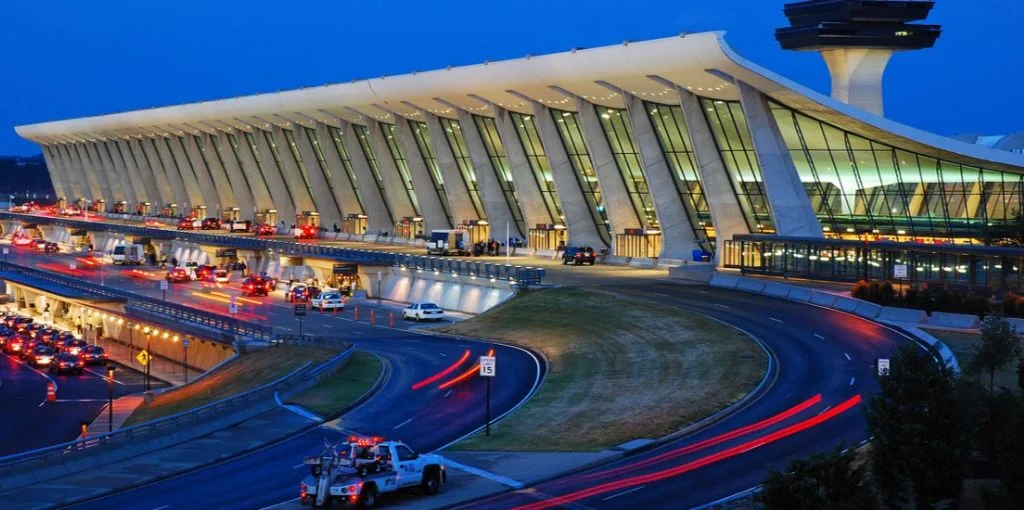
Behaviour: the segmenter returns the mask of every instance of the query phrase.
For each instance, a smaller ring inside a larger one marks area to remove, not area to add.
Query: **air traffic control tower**
[[[776,29],[776,38],[785,50],[820,51],[829,69],[832,83],[832,98],[883,116],[882,78],[886,65],[894,51],[928,48],[933,46],[941,31],[940,25],[912,24],[908,22],[924,20],[934,5],[934,0],[810,0],[785,4],[784,11],[792,26]]]

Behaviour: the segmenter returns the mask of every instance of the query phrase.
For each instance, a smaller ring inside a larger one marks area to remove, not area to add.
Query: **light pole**
[[[188,380],[187,352],[190,342],[190,337],[184,338],[182,343],[183,347],[183,355],[184,377],[184,383],[187,384]]]
[[[150,344],[151,332],[156,332],[156,329],[151,330],[148,326],[143,330],[146,336],[146,351],[147,355],[145,367],[145,384],[144,382],[145,391],[150,391],[150,366],[151,364],[149,358]]]
[[[108,375],[108,425],[108,432],[112,432],[113,412],[113,401],[114,379],[114,372],[115,368],[114,365],[109,364],[107,365]]]
[[[138,329],[138,324],[134,324],[128,321],[129,341],[129,354],[128,352],[129,360],[130,364],[132,359],[133,343],[133,333],[135,329]]]

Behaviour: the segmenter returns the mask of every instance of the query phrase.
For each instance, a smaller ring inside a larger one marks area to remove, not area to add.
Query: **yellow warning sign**
[[[147,365],[150,359],[150,356],[148,352],[143,350],[137,354],[136,358],[140,364],[144,366]]]

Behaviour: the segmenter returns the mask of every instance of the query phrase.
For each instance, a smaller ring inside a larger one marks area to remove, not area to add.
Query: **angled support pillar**
[[[63,162],[63,166],[67,169],[70,181],[75,192],[75,197],[68,197],[71,202],[75,201],[81,198],[88,198],[92,193],[88,181],[85,177],[77,158],[73,157],[74,149],[73,144],[69,143],[63,143],[58,146],[58,152]]]
[[[659,258],[685,260],[691,256],[692,250],[700,248],[695,232],[695,218],[691,218],[684,204],[669,166],[643,102],[636,97],[625,92],[621,92],[629,115],[637,145],[642,159],[644,174],[653,200],[662,234],[662,250]]]
[[[179,138],[184,145],[184,152],[195,174],[203,192],[204,199],[207,203],[209,216],[220,218],[220,211],[228,207],[237,207],[237,201],[231,194],[227,183],[222,179],[217,179],[205,154],[196,143],[192,133],[186,133]]]
[[[339,120],[340,124],[341,141],[349,157],[349,161],[358,186],[364,213],[367,217],[367,232],[376,232],[383,231],[393,235],[394,224],[397,219],[392,217],[385,197],[382,193],[381,184],[372,170],[353,126],[346,121]],[[326,125],[318,122],[317,129],[322,141],[331,134]],[[402,186],[399,192],[404,192],[406,188]],[[378,155],[374,161],[380,160]],[[372,146],[372,140],[367,143]],[[327,150],[329,154],[334,152]]]
[[[386,200],[396,223],[406,217],[414,217],[419,216],[418,205],[414,205],[407,190],[407,184],[404,177],[399,171],[392,155],[382,127],[377,121],[368,118],[367,131],[368,135],[371,139],[367,145],[373,148]],[[351,140],[357,142],[354,130],[348,129],[343,125],[342,129],[347,141]],[[352,133],[351,137],[347,133]]]
[[[724,241],[731,240],[734,235],[749,234],[750,230],[712,132],[707,122],[698,98],[690,92],[673,84],[678,96],[680,105],[696,158],[702,187],[709,207],[716,236],[715,258],[717,265],[721,265]]]
[[[279,168],[267,140],[266,132],[258,128],[254,128],[253,136],[258,152],[271,197],[273,198],[274,207],[278,212],[279,221],[283,221],[286,227],[295,223],[297,210],[303,205],[295,205],[283,175],[285,169]]]
[[[509,226],[510,235],[522,239],[526,236],[526,232],[521,232],[518,224],[514,218],[511,208],[520,206],[516,204],[509,204],[499,180],[503,178],[494,167],[472,114],[462,109],[457,109],[461,129],[475,172],[482,203],[491,227],[492,237],[496,237],[505,233],[505,225]]]
[[[305,211],[315,211],[319,212],[317,203],[311,194],[301,173],[282,128],[273,125],[270,132],[281,162],[281,173],[290,193],[297,213]]]
[[[89,161],[86,157],[84,148],[81,143],[73,143],[68,146],[71,159],[78,172],[83,178],[87,186],[86,190],[87,194],[86,198],[91,201],[105,198],[100,185],[95,171],[93,170]]]
[[[736,82],[740,92],[742,105],[761,169],[764,187],[774,219],[776,232],[781,236],[816,237],[823,237],[822,228],[815,214],[802,182],[771,112],[770,106],[762,93],[744,82]]]
[[[67,199],[70,188],[67,183],[66,178],[66,174],[62,166],[60,166],[58,160],[52,153],[52,145],[43,144],[41,145],[45,163],[57,198],[63,198]]]
[[[232,129],[231,131],[219,133],[216,137],[220,142],[221,152],[225,167],[234,187],[247,187],[252,194],[254,207],[260,210],[275,209],[274,202],[270,193],[269,185],[261,172],[244,132]],[[253,215],[253,221],[258,210],[247,211]],[[237,154],[234,148],[237,143]]]
[[[470,196],[469,189],[469,184],[463,176],[458,166],[439,119],[436,115],[428,112],[423,112],[424,120],[428,130],[429,140],[433,150],[444,181],[444,185],[448,199],[453,224],[461,224],[467,220],[486,219],[480,218]]]
[[[329,228],[336,224],[340,225],[344,216],[341,208],[336,199],[333,188],[337,186],[346,185],[348,180],[344,168],[326,169],[331,175],[326,175],[321,167],[313,147],[314,140],[308,135],[304,127],[296,124],[296,129],[293,130],[293,136],[307,174],[309,182],[309,187],[316,205],[316,210],[321,214],[321,223],[325,228]],[[327,182],[329,176],[331,183]]]
[[[439,195],[429,174],[430,170],[427,167],[413,134],[408,120],[398,115],[394,115],[396,122],[396,131],[403,150],[424,221],[425,232],[438,229],[445,229],[453,226],[446,214]]]
[[[106,206],[109,210],[117,201],[126,199],[121,187],[117,185],[119,181],[116,176],[112,167],[108,166],[99,153],[95,142],[89,141],[83,143],[85,154],[98,178],[106,201]]]
[[[302,138],[306,142],[299,145],[303,152],[303,158],[311,157],[317,158],[316,149],[322,155],[326,169],[325,179],[328,179],[330,193],[339,210],[342,219],[352,214],[364,214],[360,198],[367,191],[364,187],[372,183],[355,178],[355,182],[350,178],[348,170],[338,151],[334,137],[326,124],[316,121],[314,128],[302,127]],[[348,147],[344,147],[346,156],[350,155]],[[318,159],[313,162],[319,166]]]
[[[199,168],[195,168],[185,151],[180,137],[172,134],[164,139],[169,147],[172,158],[172,163],[177,167],[189,197],[192,206],[202,205],[206,207],[208,213],[215,210],[217,201],[217,195],[207,173],[204,179],[200,177],[201,173]]]
[[[378,183],[369,173],[366,161],[361,159],[361,147],[347,144],[345,130],[352,130],[351,125],[344,125],[333,132],[328,125],[318,121],[313,131],[316,135],[320,150],[331,175],[333,195],[341,210],[342,218],[355,214],[365,214],[367,218],[367,231],[377,232],[381,229],[390,233],[392,226],[385,207],[382,211],[377,207],[382,203]],[[347,169],[338,147],[339,143],[348,161]],[[361,167],[357,171],[355,162],[358,157]],[[350,168],[354,179],[349,176],[348,168]],[[339,139],[335,140],[334,133],[338,133]],[[370,207],[374,210],[371,218]]]
[[[598,221],[585,197],[570,161],[548,108],[535,101],[531,100],[534,116],[544,149],[550,164],[553,176],[561,203],[568,234],[567,244],[572,245],[588,245],[597,248],[608,246],[598,231]]]
[[[197,148],[201,151],[200,155],[207,163],[221,198],[222,207],[238,207],[242,219],[254,220],[255,205],[252,193],[248,185],[239,173],[237,177],[238,182],[232,178],[232,173],[238,170],[237,162],[230,147],[222,153],[211,134],[203,131],[198,137]],[[229,171],[229,167],[233,164],[233,169]]]
[[[155,135],[143,140],[143,145],[152,148],[150,164],[159,165],[169,181],[180,215],[189,215],[193,206],[199,203],[194,202],[188,192],[182,176],[170,152],[165,137]],[[197,196],[197,200],[202,198]]]
[[[125,185],[130,186],[134,200],[129,206],[133,207],[140,202],[150,202],[150,198],[147,193],[142,181],[125,159],[118,144],[121,140],[111,138],[103,142],[102,148],[111,159],[119,175],[124,175],[124,179]]]
[[[93,151],[97,156],[102,165],[107,171],[108,178],[113,176],[111,190],[118,201],[125,201],[131,204],[137,201],[135,193],[127,176],[119,166],[114,164],[113,159],[107,150],[104,140],[99,140],[91,144]],[[113,207],[114,203],[110,203],[107,207]]]
[[[495,123],[504,148],[510,171],[513,177],[527,229],[532,225],[562,223],[562,218],[552,218],[543,197],[537,179],[529,162],[510,113],[503,108],[492,104],[492,109],[495,113]]]
[[[148,139],[130,138],[124,142],[138,167],[138,171],[150,195],[154,212],[158,211],[165,204],[175,201],[172,189],[166,176],[157,166],[159,162],[150,162],[150,154],[146,150],[145,146],[149,143]]]

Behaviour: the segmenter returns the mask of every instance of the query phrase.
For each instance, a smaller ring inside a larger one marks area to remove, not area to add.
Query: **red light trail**
[[[417,390],[434,382],[446,376],[455,370],[470,357],[470,351],[467,349],[459,360],[443,370],[435,374],[412,385],[412,390]]]
[[[480,365],[478,361],[472,368],[454,378],[440,385],[439,389],[443,390],[448,388],[470,377],[474,374],[479,372]],[[493,356],[494,352],[494,349],[490,349],[487,354],[489,356]]]

